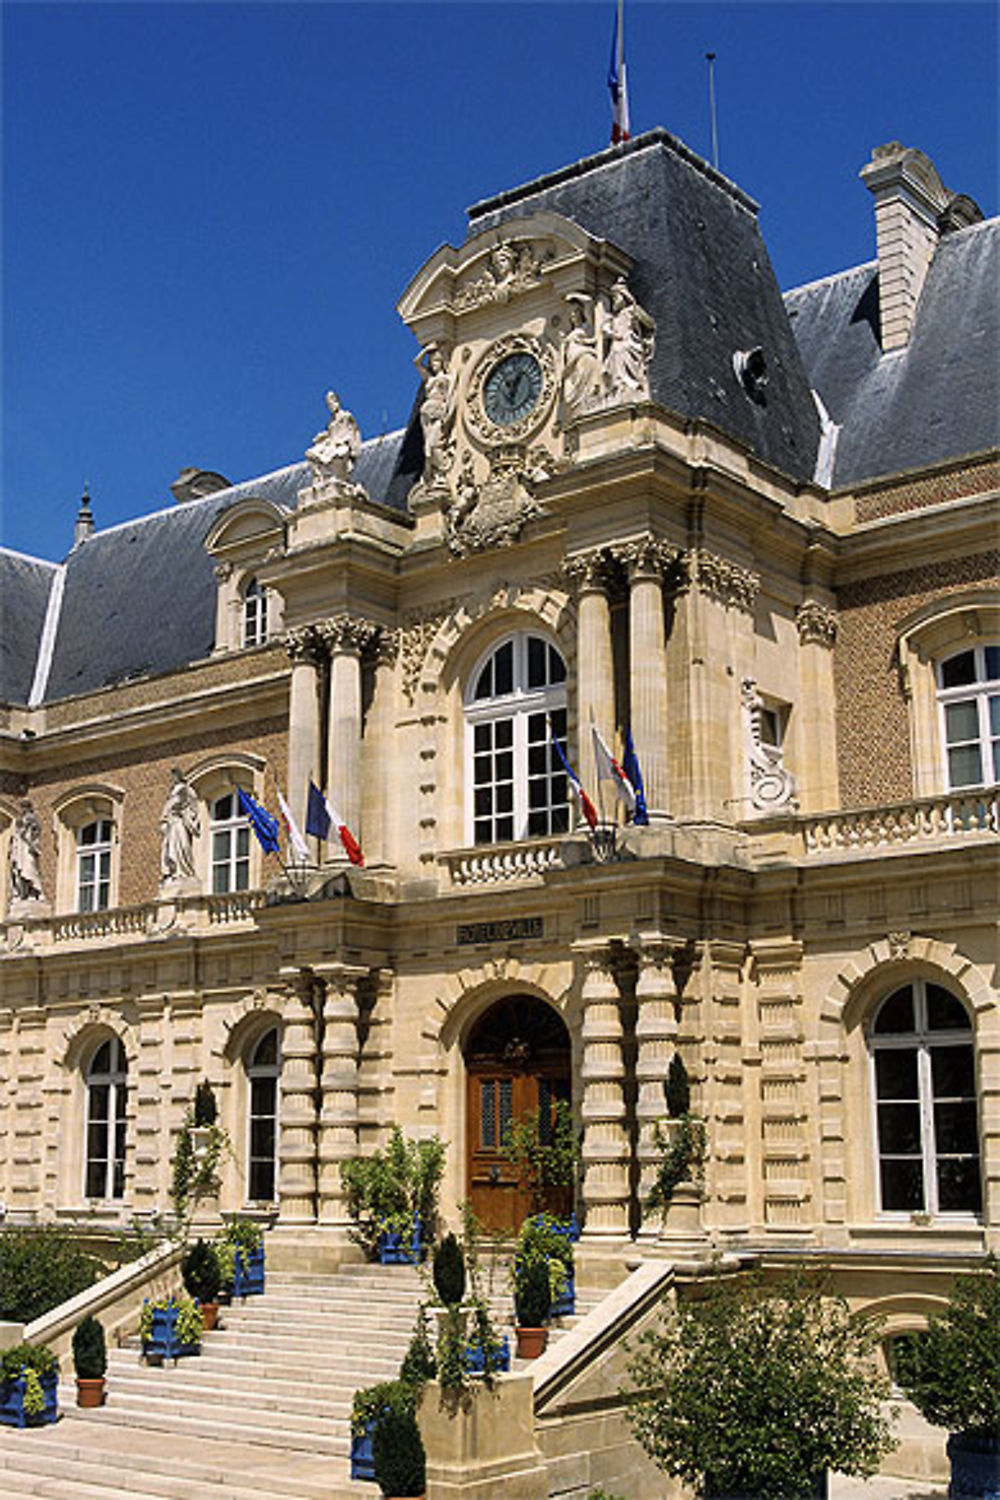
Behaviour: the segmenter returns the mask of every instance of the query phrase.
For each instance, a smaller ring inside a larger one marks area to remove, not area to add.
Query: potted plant
[[[206,1332],[215,1328],[218,1315],[218,1297],[221,1280],[219,1263],[213,1248],[200,1237],[184,1257],[181,1266],[182,1279],[187,1292],[200,1303]]]
[[[551,1287],[549,1265],[543,1257],[515,1260],[514,1267],[515,1333],[518,1357],[526,1359],[538,1357],[546,1347],[548,1335],[547,1323],[551,1304]]]
[[[201,1307],[191,1298],[182,1294],[152,1301],[145,1298],[140,1319],[140,1333],[143,1359],[162,1361],[169,1358],[177,1360],[181,1355],[199,1354],[204,1322]]]
[[[697,1217],[697,1206],[700,1201],[707,1141],[704,1121],[690,1110],[690,1085],[686,1067],[680,1054],[674,1052],[663,1088],[669,1119],[654,1124],[654,1145],[661,1155],[646,1203],[646,1211],[660,1211],[664,1222],[673,1203],[688,1210],[688,1217]],[[695,1228],[693,1223],[685,1227]]]
[[[879,1324],[850,1314],[845,1301],[825,1295],[819,1284],[791,1276],[773,1284],[741,1276],[719,1277],[665,1314],[660,1326],[643,1334],[630,1355],[628,1396],[630,1423],[641,1446],[665,1472],[680,1478],[709,1500],[810,1500],[827,1495],[828,1470],[867,1477],[875,1473],[884,1454],[894,1445],[882,1407],[890,1386],[876,1359]]]
[[[549,1269],[550,1291],[550,1318],[572,1315],[575,1308],[575,1285],[573,1235],[575,1219],[563,1220],[546,1213],[531,1216],[524,1221],[518,1235],[515,1257],[517,1261],[540,1259],[545,1261]]]
[[[450,1231],[435,1249],[432,1268],[434,1286],[442,1304],[449,1306],[460,1304],[465,1294],[466,1280],[465,1261],[461,1246],[455,1234]]]
[[[983,1272],[956,1277],[946,1310],[931,1319],[926,1333],[914,1341],[908,1366],[899,1372],[899,1380],[909,1397],[929,1422],[949,1430],[947,1450],[951,1466],[950,1500],[996,1500],[1000,1495],[1000,1262],[991,1255]]]
[[[56,1422],[57,1414],[58,1361],[52,1351],[43,1345],[21,1343],[6,1350],[0,1357],[0,1423],[21,1427]]]
[[[397,1408],[408,1408],[412,1411],[415,1406],[417,1391],[422,1383],[412,1382],[399,1378],[357,1390],[353,1398],[350,1423],[351,1439],[351,1480],[375,1480],[373,1445],[375,1429],[378,1422],[387,1411]]]
[[[384,1497],[400,1500],[410,1497],[423,1497],[426,1485],[426,1467],[425,1452],[414,1408],[400,1404],[387,1407],[377,1417],[372,1442],[375,1478]]]
[[[541,1211],[553,1194],[568,1200],[567,1206],[571,1206],[571,1195],[576,1182],[580,1155],[580,1143],[573,1123],[571,1106],[566,1100],[556,1100],[546,1131],[543,1127],[540,1112],[536,1109],[512,1123],[504,1138],[502,1153],[518,1173],[519,1182],[530,1192],[533,1213]]]
[[[437,1218],[437,1201],[446,1148],[437,1137],[419,1141],[407,1140],[398,1126],[393,1125],[386,1148],[342,1163],[340,1170],[347,1197],[347,1210],[353,1222],[352,1234],[371,1259],[377,1257],[384,1263],[417,1263],[433,1241]]]
[[[263,1227],[251,1219],[236,1217],[229,1220],[214,1242],[213,1247],[220,1271],[220,1294],[243,1297],[263,1294],[265,1287],[265,1259]]]
[[[103,1405],[105,1400],[105,1375],[107,1363],[106,1343],[103,1326],[97,1318],[89,1314],[83,1318],[74,1331],[72,1342],[72,1350],[77,1387],[77,1406],[83,1408],[95,1408]]]

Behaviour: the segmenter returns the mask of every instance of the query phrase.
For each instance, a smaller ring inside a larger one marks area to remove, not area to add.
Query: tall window
[[[247,1062],[247,1072],[249,1091],[248,1152],[248,1196],[251,1201],[270,1202],[275,1199],[276,1177],[276,1153],[280,1067],[277,1028],[272,1028],[263,1035],[252,1050]]]
[[[475,673],[466,701],[467,745],[471,799],[468,834],[476,845],[566,832],[569,826],[566,776],[551,740],[553,735],[564,744],[566,733],[566,666],[556,649],[542,637],[525,633],[513,636],[497,647]]]
[[[1000,780],[1000,645],[981,645],[963,651],[941,662],[938,669],[939,700],[941,708],[949,785],[954,789],[993,785]]]
[[[100,819],[80,827],[76,833],[77,859],[77,908],[81,913],[108,909],[110,892],[113,825],[111,819]]]
[[[874,1017],[870,1037],[874,1073],[879,1169],[879,1202],[883,1212],[975,1213],[982,1209],[973,1046],[970,1020],[962,1004],[947,990],[919,978],[893,992],[882,1003]]]
[[[243,642],[246,647],[261,645],[268,640],[268,601],[267,590],[252,577],[245,588],[243,596]]]
[[[95,1053],[86,1075],[86,1138],[85,1197],[92,1199],[121,1199],[124,1194],[127,1086],[127,1063],[121,1041],[115,1036],[102,1043]]]
[[[214,894],[246,890],[249,886],[250,846],[250,831],[247,819],[240,813],[236,793],[228,793],[211,802],[212,890]]]

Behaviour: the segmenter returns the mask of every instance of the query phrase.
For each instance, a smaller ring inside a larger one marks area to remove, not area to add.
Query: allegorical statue
[[[42,901],[41,858],[41,823],[30,800],[22,798],[19,814],[12,833],[9,856],[9,867],[11,898],[15,901]]]
[[[654,351],[655,321],[640,307],[623,279],[618,279],[612,287],[610,313],[604,325],[605,348],[603,362],[604,391],[606,400],[649,399],[649,378],[648,367]]]
[[[197,795],[181,770],[175,767],[172,771],[173,782],[160,818],[161,846],[161,881],[165,882],[195,877],[193,850],[194,841],[200,832],[200,815]]]
[[[346,481],[357,460],[361,447],[360,429],[353,415],[342,407],[336,392],[327,391],[325,400],[330,413],[330,420],[326,428],[317,434],[305,455],[312,468],[314,481],[332,478]]]
[[[562,406],[561,421],[564,426],[578,415],[597,404],[600,399],[602,369],[597,337],[590,323],[591,298],[581,293],[570,293],[566,300],[569,308],[570,326],[563,340]]]
[[[454,381],[447,368],[447,361],[441,347],[431,343],[416,356],[414,362],[424,382],[423,400],[420,409],[420,419],[423,437],[424,455],[423,482],[429,486],[442,484],[450,462],[449,437],[455,414],[455,398]]]

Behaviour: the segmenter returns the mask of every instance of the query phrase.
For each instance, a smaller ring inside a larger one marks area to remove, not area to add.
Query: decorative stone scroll
[[[763,739],[761,728],[761,713],[763,705],[754,679],[743,680],[741,693],[745,726],[745,738],[751,803],[755,811],[764,813],[797,809],[796,786],[794,778],[783,765],[783,753],[780,746],[766,743]]]
[[[613,557],[625,567],[630,578],[641,576],[667,578],[676,573],[682,556],[680,548],[650,534],[646,534],[621,544],[617,544],[610,549]]]
[[[285,641],[286,654],[292,662],[304,662],[314,665],[318,664],[325,656],[325,645],[317,625],[310,624],[305,626],[292,628],[287,631]]]
[[[835,610],[814,599],[807,599],[796,609],[795,618],[801,644],[820,644],[830,649],[834,646],[837,634],[837,614]]]
[[[759,574],[717,555],[696,549],[689,554],[689,572],[692,579],[705,594],[716,599],[727,607],[734,607],[752,614],[760,585]]]

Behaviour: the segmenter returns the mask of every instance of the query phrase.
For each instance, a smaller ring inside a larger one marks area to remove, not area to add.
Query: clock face
[[[543,385],[542,369],[533,355],[524,351],[517,351],[501,360],[488,374],[483,387],[483,404],[486,414],[492,422],[503,427],[509,427],[523,420],[533,409],[541,396]]]

